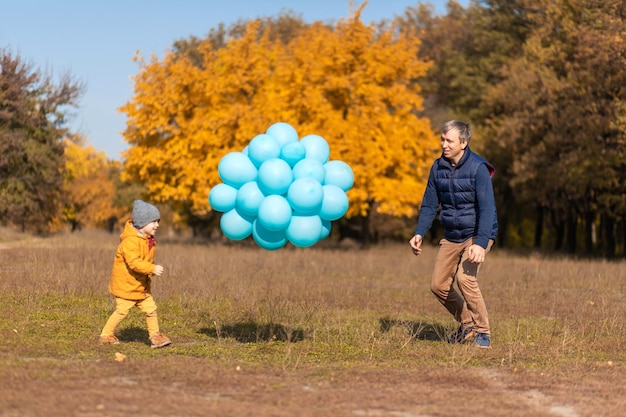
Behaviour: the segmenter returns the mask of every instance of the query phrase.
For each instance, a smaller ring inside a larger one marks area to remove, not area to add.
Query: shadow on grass
[[[394,327],[400,327],[406,329],[412,338],[421,340],[434,341],[444,341],[447,339],[446,334],[446,328],[440,325],[435,325],[417,321],[403,320],[399,320],[387,318],[382,318],[379,320],[380,326],[380,330],[382,333],[389,332]]]
[[[254,322],[244,322],[232,325],[218,326],[211,328],[202,328],[197,332],[215,338],[232,338],[242,343],[252,343],[272,341],[297,342],[304,340],[305,334],[304,330],[300,329],[293,329],[277,323],[261,324]]]
[[[141,342],[146,344],[150,344],[147,329],[134,326],[130,326],[132,327],[125,328],[119,331],[118,337],[121,342]]]

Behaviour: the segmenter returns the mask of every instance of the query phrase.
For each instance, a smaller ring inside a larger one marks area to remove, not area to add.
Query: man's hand
[[[159,265],[155,265],[154,271],[154,275],[159,276],[161,276],[164,270],[163,266]]]
[[[411,248],[413,252],[416,256],[421,254],[422,251],[421,246],[423,239],[421,235],[415,235],[409,242]]]
[[[473,263],[480,263],[484,262],[486,250],[480,246],[476,244],[472,244],[468,249],[468,260]]]

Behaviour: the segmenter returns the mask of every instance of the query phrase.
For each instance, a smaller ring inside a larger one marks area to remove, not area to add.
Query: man
[[[490,329],[486,306],[477,281],[477,275],[480,264],[484,262],[486,253],[491,249],[497,234],[497,218],[491,177],[496,170],[491,164],[470,150],[469,145],[472,134],[470,123],[452,119],[442,125],[441,138],[442,156],[435,161],[431,168],[414,235],[409,242],[414,254],[419,255],[422,251],[423,238],[430,228],[437,213],[440,208],[440,221],[444,229],[444,237],[441,241],[435,267],[432,275],[431,290],[436,297],[460,324],[458,330],[448,338],[448,343],[461,343],[474,338],[474,345],[483,348],[491,347]],[[453,287],[456,278],[459,292]]]

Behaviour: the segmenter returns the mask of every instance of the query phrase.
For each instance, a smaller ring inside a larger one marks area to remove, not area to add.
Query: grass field
[[[449,345],[442,340],[457,326],[428,290],[436,249],[428,246],[421,257],[413,257],[407,244],[390,244],[365,250],[335,246],[267,252],[251,245],[158,241],[157,260],[167,271],[152,284],[162,329],[174,342],[169,348],[149,348],[144,317],[136,308],[118,329],[119,345],[102,347],[96,338],[115,305],[106,288],[118,236],[95,231],[38,239],[0,230],[0,416],[360,416],[565,416],[623,416],[626,405],[623,389],[626,385],[626,263],[555,258],[493,250],[481,270],[479,280],[490,314],[494,348],[485,350],[466,345]]]

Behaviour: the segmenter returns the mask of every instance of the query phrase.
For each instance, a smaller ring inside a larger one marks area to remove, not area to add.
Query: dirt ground
[[[623,416],[626,408],[624,370],[619,366],[607,364],[567,370],[521,370],[504,368],[487,368],[457,367],[418,369],[407,364],[404,369],[387,369],[371,364],[366,368],[349,367],[292,369],[249,369],[244,365],[221,363],[190,357],[165,358],[137,361],[128,358],[119,362],[112,356],[110,361],[42,359],[11,365],[0,371],[0,416],[66,416],[89,417],[152,416],[290,416],[311,417],[374,416],[378,417],[481,416],[523,417],[536,416],[580,417],[587,416]]]
[[[427,367],[410,362],[392,367],[364,359],[362,365],[325,363],[316,367],[312,359],[303,364],[291,363],[287,366],[253,363],[217,360],[208,355],[201,357],[177,353],[168,349],[141,351],[141,358],[133,357],[133,349],[124,350],[124,345],[102,347],[94,339],[93,346],[86,343],[84,352],[75,352],[66,346],[57,352],[54,344],[42,348],[43,354],[29,355],[26,349],[42,340],[41,336],[27,338],[31,343],[22,350],[8,343],[14,327],[0,327],[0,417],[191,417],[200,416],[239,417],[431,417],[626,417],[626,361],[615,359],[617,363],[588,359],[611,353],[609,348],[582,354],[567,363],[581,363],[575,366],[559,365],[558,356],[548,362],[555,366],[542,368],[543,362],[527,360],[534,367],[517,369],[500,363],[500,358],[508,358],[504,349],[490,361],[484,360],[489,366],[477,367],[458,358],[441,367],[422,358],[420,364],[429,363]],[[41,320],[22,321],[22,331],[40,334]],[[604,314],[622,325],[622,311],[606,308]],[[79,261],[69,265],[86,265],[91,269],[94,261],[80,252]],[[26,311],[26,307],[4,304],[5,312]],[[616,349],[621,349],[623,332],[615,332]],[[53,258],[43,251],[37,261],[44,262]],[[45,264],[65,271],[67,264]],[[127,352],[127,358],[115,357],[118,349]],[[14,267],[15,261],[7,256],[7,266]],[[528,312],[521,309],[519,316],[524,317]],[[15,281],[14,285],[17,289],[23,282]],[[619,283],[620,276],[610,275]],[[106,269],[110,268],[107,254]],[[340,288],[346,292],[353,287]]]

